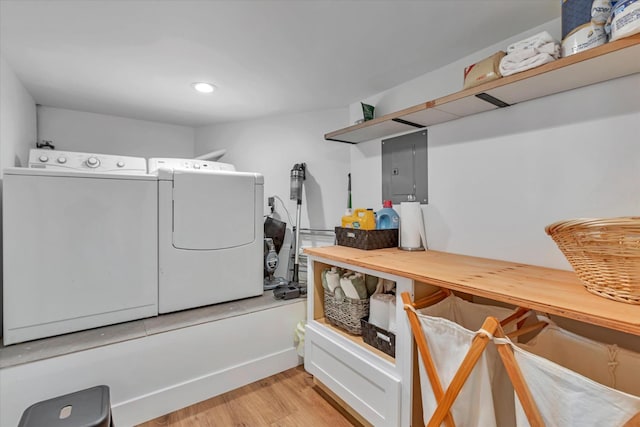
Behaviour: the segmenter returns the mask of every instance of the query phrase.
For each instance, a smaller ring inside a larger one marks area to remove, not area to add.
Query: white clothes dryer
[[[45,150],[30,150],[29,168],[6,168],[3,181],[4,311],[3,344],[10,344],[157,315],[157,179],[147,174],[146,160],[141,158]]]
[[[149,162],[149,172],[158,176],[159,312],[164,313],[261,295],[263,291],[263,176],[257,173],[237,172],[232,165],[200,160],[151,158]]]

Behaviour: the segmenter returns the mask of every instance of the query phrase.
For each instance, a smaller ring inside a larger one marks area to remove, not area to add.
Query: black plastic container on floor
[[[113,427],[111,415],[110,395],[108,386],[101,385],[39,402],[32,405],[23,412],[18,427]]]

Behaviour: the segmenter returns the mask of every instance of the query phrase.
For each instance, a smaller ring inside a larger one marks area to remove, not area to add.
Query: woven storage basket
[[[640,217],[622,217],[618,218],[592,219],[578,219],[558,222],[545,227],[546,232],[552,237],[586,287],[588,291],[603,297],[622,302],[634,304],[640,304]]]
[[[368,322],[368,318],[361,319],[363,341],[368,344],[389,355],[395,358],[396,338],[394,333],[383,329]]]
[[[340,301],[336,298],[334,294],[327,290],[324,291],[324,310],[326,319],[332,324],[341,328],[355,335],[362,335],[362,329],[360,319],[364,318],[369,316],[369,311],[370,303],[368,298],[360,300],[345,297]]]
[[[335,227],[336,241],[338,245],[367,250],[371,250],[398,246],[398,229],[390,229],[368,230],[349,228]]]

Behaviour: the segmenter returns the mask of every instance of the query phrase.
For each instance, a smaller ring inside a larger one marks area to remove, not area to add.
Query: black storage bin
[[[23,412],[18,427],[109,427],[113,426],[111,415],[110,395],[108,386],[101,385],[39,402],[32,405]]]
[[[380,328],[379,327],[368,322],[368,317],[361,319],[363,341],[368,344],[377,349],[393,357],[395,357],[396,338],[394,333]]]
[[[338,245],[366,250],[370,250],[394,247],[398,247],[398,229],[367,230],[350,228],[335,227],[336,241]]]

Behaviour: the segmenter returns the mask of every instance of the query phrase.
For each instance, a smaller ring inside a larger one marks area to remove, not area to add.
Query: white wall
[[[349,145],[332,141],[324,141],[324,134],[329,130],[342,127],[348,115],[348,109],[340,109],[287,115],[240,122],[213,125],[196,129],[196,155],[224,148],[228,152],[220,161],[234,164],[238,170],[258,172],[264,175],[265,214],[267,211],[267,197],[276,196],[281,200],[276,200],[275,218],[286,222],[289,228],[296,220],[296,203],[289,199],[289,175],[294,164],[303,162],[307,164],[306,180],[303,187],[303,199],[301,213],[301,228],[330,229],[339,224],[347,203],[347,175],[349,171]],[[287,277],[287,266],[291,237],[289,232],[280,253],[280,261],[275,274],[279,277]],[[289,211],[290,219],[284,209]]]
[[[38,128],[40,140],[50,140],[57,150],[103,153],[145,157],[165,157],[192,158],[194,151],[194,129],[190,127],[127,118],[108,115],[70,110],[45,106],[40,106],[38,113]]]
[[[275,195],[281,198],[295,222],[295,202],[289,200],[289,180],[290,172],[294,164],[303,162],[307,163],[307,177],[304,185],[301,223],[303,228],[331,228],[338,224],[346,206],[347,194],[347,175],[349,171],[349,148],[346,144],[323,140],[324,132],[343,125],[347,113],[347,109],[338,109],[288,115],[247,121],[213,125],[196,129],[196,155],[222,148],[227,149],[227,153],[220,161],[234,164],[238,170],[258,172],[264,175],[265,181],[264,194],[266,198]],[[281,203],[276,202],[277,213],[290,225]]]
[[[634,129],[640,118],[640,100],[630,88],[640,88],[640,74],[610,82],[515,106],[510,109],[468,118],[461,127],[453,123],[436,127],[430,132],[431,203],[426,210],[434,248],[559,268],[570,268],[564,257],[544,231],[545,226],[556,221],[581,217],[608,217],[640,214],[640,149]],[[605,107],[598,100],[616,99]]]
[[[429,205],[424,207],[430,248],[445,251],[567,269],[569,264],[544,231],[545,226],[555,221],[579,217],[640,215],[640,150],[634,130],[640,118],[640,101],[629,88],[640,88],[640,76],[636,75],[553,96],[431,127],[428,131],[429,147]],[[353,146],[354,204],[360,206],[380,199],[379,187],[363,187],[359,182],[380,180],[380,140]]]
[[[383,92],[374,94],[362,101],[375,106],[375,116],[379,117],[433,99],[453,93],[462,89],[463,81],[463,71],[465,67],[506,48],[509,44],[543,31],[548,31],[554,37],[558,38],[560,34],[560,19],[556,19],[543,25],[534,28],[496,44],[428,73]],[[373,186],[369,182],[381,182],[381,146],[380,139],[354,145],[351,151],[351,163],[353,183],[354,206],[368,206],[381,199],[381,185]],[[350,105],[350,125],[362,117],[361,103],[357,102]],[[430,132],[440,126],[431,126],[429,130],[428,138],[430,146],[433,140]],[[464,126],[467,119],[455,121],[454,126]],[[433,176],[430,170],[429,177]]]
[[[21,166],[26,164],[29,147],[36,142],[36,108],[34,100],[21,83],[2,55],[0,55],[0,176],[5,167]],[[0,286],[0,334],[1,336],[3,311],[2,306],[3,297],[2,286]],[[2,266],[0,262],[0,284],[2,275]]]
[[[25,165],[28,158],[28,148],[36,143],[36,109],[34,100],[24,87],[6,61],[0,54],[0,168]]]
[[[430,249],[566,269],[571,267],[544,230],[545,226],[555,221],[580,217],[608,217],[640,214],[640,146],[637,142],[637,125],[640,119],[640,74],[626,77],[433,126],[428,129],[429,204],[423,206]],[[462,86],[462,71],[464,67],[488,56],[514,42],[546,29],[555,37],[559,37],[560,21],[554,21],[490,47],[383,93],[373,95],[364,101],[376,106],[378,116],[458,91]],[[369,206],[381,199],[381,140],[372,140],[351,147],[351,170],[353,178],[354,206]],[[638,351],[640,344],[638,337],[557,317],[556,321],[565,328],[600,341],[617,344]],[[361,116],[360,103],[350,105],[350,123]]]
[[[637,143],[637,124],[640,119],[640,74],[620,79],[433,126],[428,129],[429,181],[429,205],[424,207],[429,245],[433,249],[566,269],[570,268],[564,257],[544,231],[544,227],[554,221],[578,217],[640,215],[640,147]],[[377,97],[384,113],[390,103],[395,110],[418,103],[412,93],[417,93],[423,101],[462,89],[462,67],[507,46],[506,42],[426,75]],[[380,185],[368,185],[381,180],[380,139],[352,146],[352,173],[354,177],[354,205],[369,205],[380,199]],[[560,25],[556,19],[549,26]],[[529,32],[511,40],[524,38]],[[440,93],[434,93],[434,84]]]
[[[547,30],[557,41],[560,36],[561,19],[557,18],[542,25],[533,28],[490,46],[454,62],[383,92],[369,96],[362,101],[375,106],[376,117],[397,111],[407,107],[423,103],[426,101],[450,94],[461,90],[463,85],[463,72],[465,67],[481,60],[501,50],[506,50],[507,45]],[[350,119],[351,123],[362,117],[362,110],[359,102],[354,102],[350,107]]]

